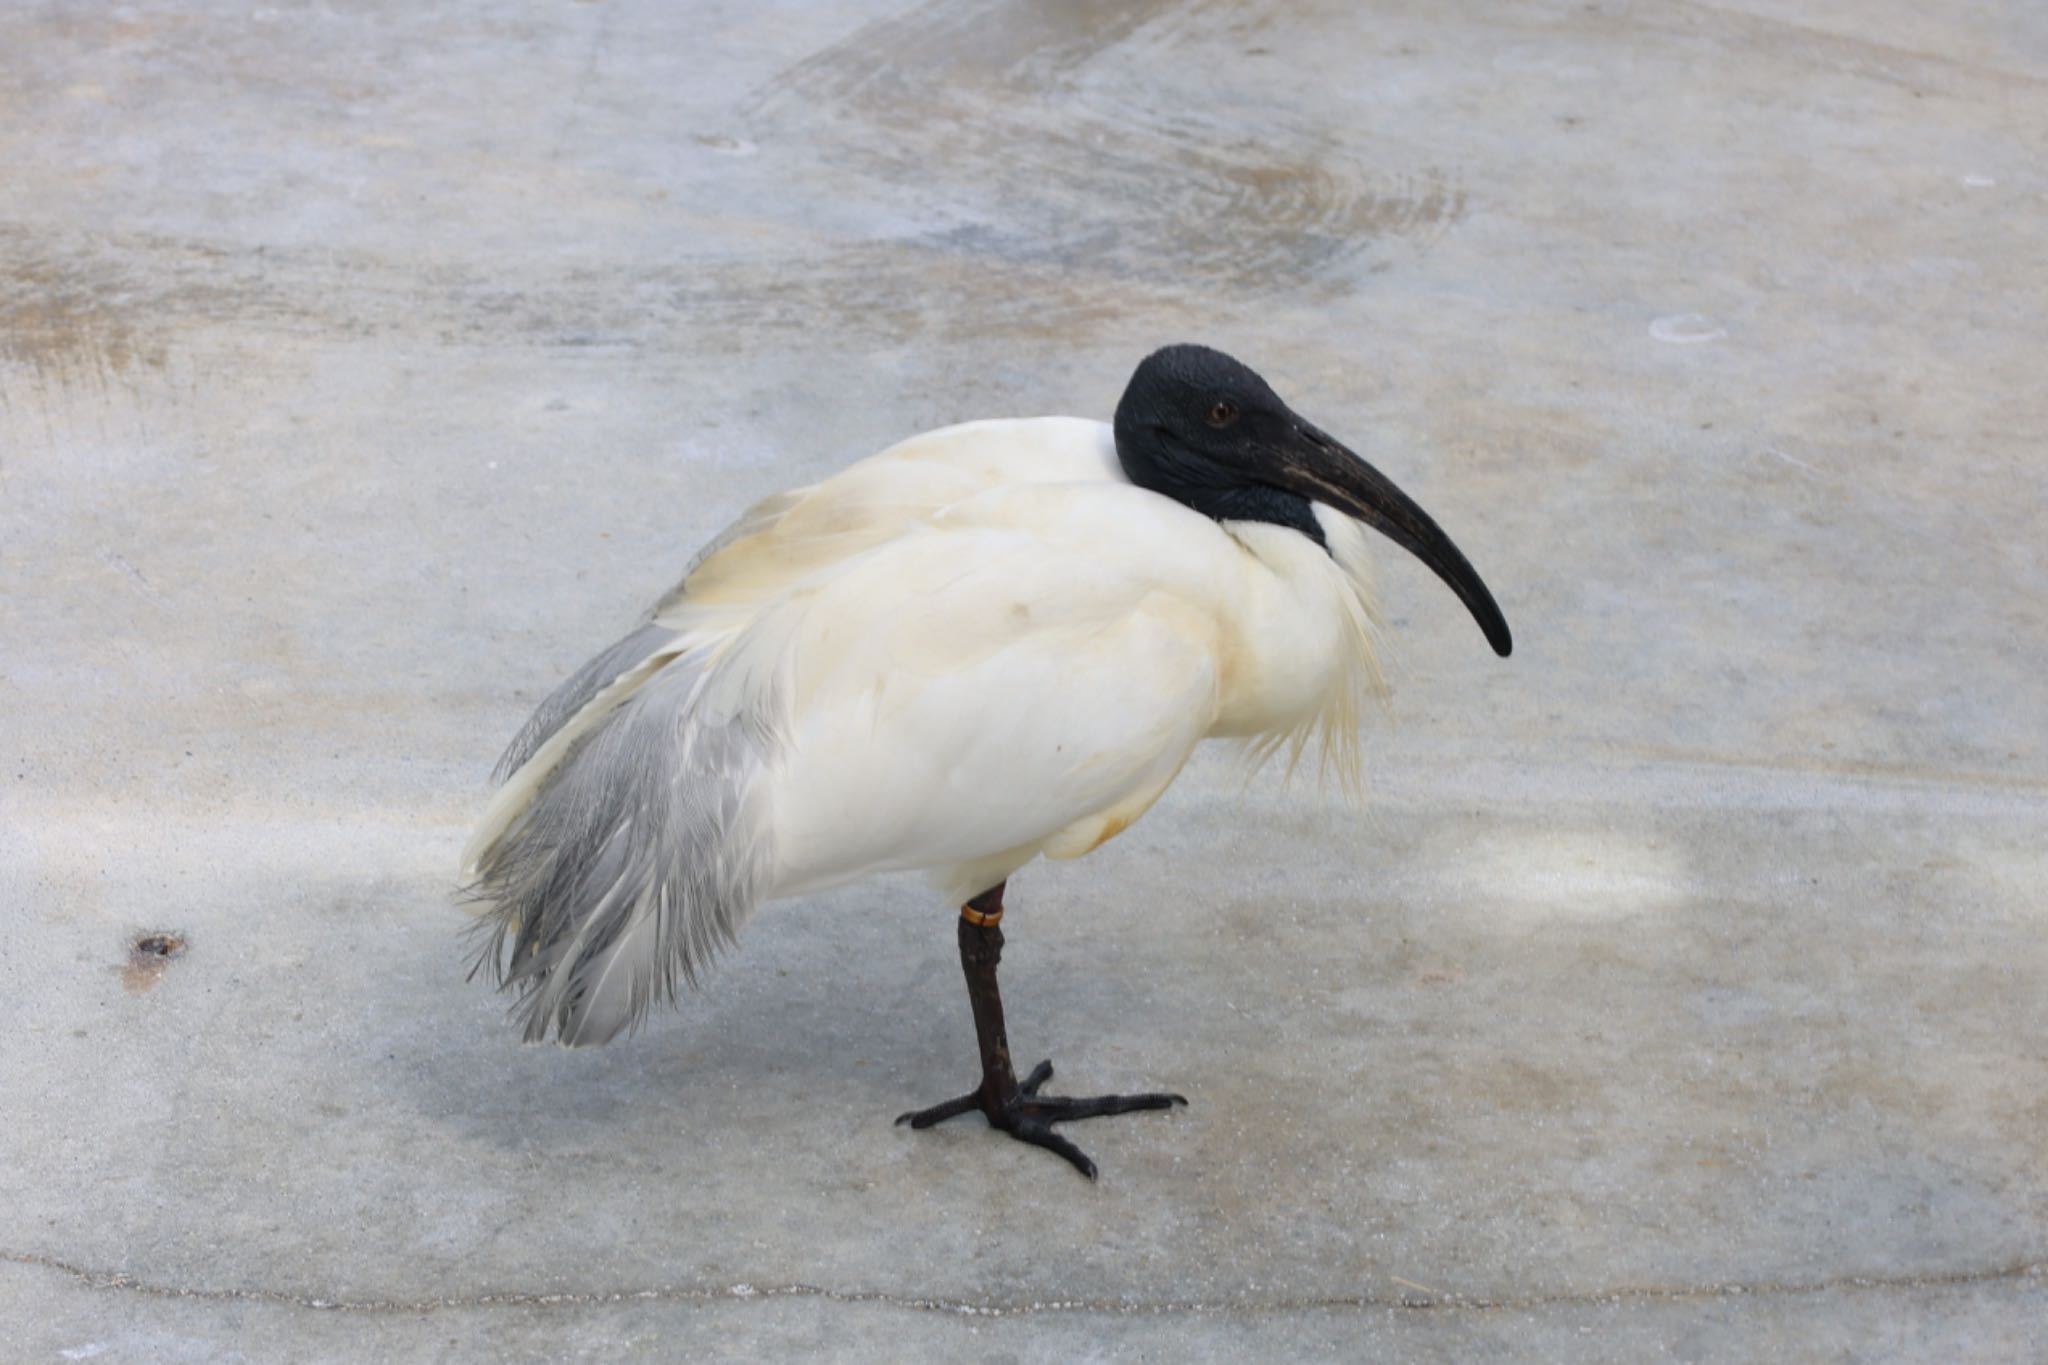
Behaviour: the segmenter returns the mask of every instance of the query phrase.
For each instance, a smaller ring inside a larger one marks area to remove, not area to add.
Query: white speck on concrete
[[[1695,313],[1661,316],[1650,323],[1649,334],[1658,341],[1678,345],[1691,345],[1715,341],[1728,335],[1726,330],[1707,316]]]

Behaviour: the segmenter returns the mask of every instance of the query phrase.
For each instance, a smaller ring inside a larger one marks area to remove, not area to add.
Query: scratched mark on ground
[[[307,278],[273,274],[268,258],[217,243],[153,234],[102,234],[69,238],[0,223],[0,412],[41,412],[46,422],[105,422],[114,411],[134,412],[137,403],[159,415],[177,406],[193,379],[179,362],[199,332],[208,332],[213,346],[245,357],[273,348],[279,336],[329,330],[317,293],[304,288]],[[334,263],[310,263],[314,279],[336,274]]]
[[[0,364],[23,367],[45,386],[92,382],[104,387],[115,377],[137,366],[162,367],[163,349],[154,338],[139,334],[117,291],[107,288],[106,276],[87,261],[9,253],[0,241]]]

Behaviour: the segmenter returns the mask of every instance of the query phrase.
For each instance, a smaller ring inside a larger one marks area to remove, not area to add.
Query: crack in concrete
[[[541,1293],[513,1291],[420,1299],[333,1299],[258,1288],[215,1288],[166,1285],[38,1254],[0,1250],[0,1261],[58,1272],[92,1289],[121,1291],[154,1298],[256,1303],[342,1313],[424,1315],[447,1310],[511,1307],[598,1307],[636,1302],[701,1303],[779,1299],[807,1299],[957,1316],[996,1318],[1060,1314],[1118,1314],[1135,1316],[1266,1315],[1282,1313],[1393,1310],[1439,1313],[1485,1313],[1645,1302],[1807,1296],[1836,1292],[1957,1289],[2048,1276],[2048,1260],[2028,1260],[1986,1269],[1895,1276],[1851,1275],[1815,1281],[1768,1281],[1626,1286],[1594,1291],[1491,1297],[1421,1292],[1396,1295],[1341,1295],[1240,1299],[1190,1299],[1064,1298],[1012,1300],[905,1295],[878,1290],[842,1290],[801,1283],[773,1284],[736,1283],[723,1286],[655,1286],[633,1289]]]

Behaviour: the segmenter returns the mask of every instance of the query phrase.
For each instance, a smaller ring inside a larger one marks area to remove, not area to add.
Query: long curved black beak
[[[1292,439],[1272,454],[1276,465],[1270,476],[1273,483],[1311,499],[1321,501],[1368,524],[1419,558],[1459,596],[1479,625],[1496,654],[1507,658],[1513,648],[1510,629],[1487,587],[1465,556],[1430,516],[1376,468],[1319,429],[1297,417]]]

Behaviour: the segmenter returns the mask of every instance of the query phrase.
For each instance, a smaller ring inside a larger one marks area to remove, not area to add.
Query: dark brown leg
[[[1007,1040],[997,976],[1004,940],[1000,927],[1004,883],[969,901],[962,909],[958,932],[961,959],[977,1033],[983,1072],[982,1084],[974,1091],[932,1107],[900,1116],[897,1120],[919,1130],[979,1108],[992,1126],[1019,1140],[1055,1151],[1092,1180],[1098,1173],[1094,1163],[1072,1143],[1051,1129],[1056,1122],[1142,1110],[1163,1109],[1188,1102],[1178,1094],[1156,1093],[1077,1098],[1039,1096],[1038,1090],[1053,1075],[1050,1061],[1042,1062],[1020,1083],[1015,1076]]]

